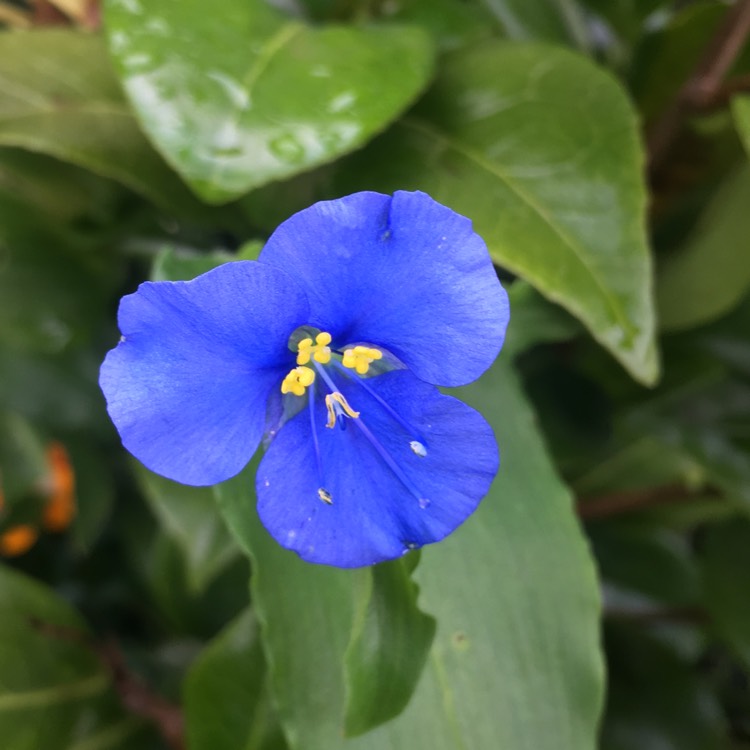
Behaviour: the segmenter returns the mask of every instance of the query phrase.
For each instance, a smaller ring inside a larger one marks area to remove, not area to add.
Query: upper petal
[[[370,342],[390,350],[424,381],[453,387],[472,381],[488,368],[501,349],[509,316],[507,296],[497,278],[483,240],[472,229],[471,221],[420,192],[396,192],[393,197],[364,191],[338,200],[320,202],[292,216],[275,231],[260,256],[261,261],[292,272],[305,289],[311,306],[313,324],[333,334],[337,343]]]
[[[100,371],[100,385],[107,400],[108,411],[121,436],[124,446],[149,468],[173,480],[192,485],[210,485],[236,475],[250,459],[262,437],[268,396],[295,360],[286,343],[293,329],[307,322],[309,308],[303,292],[286,274],[272,267],[249,261],[228,263],[188,282],[146,282],[135,293],[122,298],[118,320],[123,337],[117,347],[108,353]]]
[[[324,427],[326,414],[321,398],[317,399],[315,417],[323,477],[319,475],[309,412],[305,409],[283,427],[261,462],[257,475],[258,511],[263,524],[281,545],[296,551],[304,560],[341,567],[359,567],[399,557],[410,549],[441,540],[469,516],[486,493],[499,466],[498,452],[492,429],[475,410],[414,377],[410,372],[401,369],[370,379],[368,383],[414,430],[406,430],[366,391],[354,381],[341,381],[341,390],[368,430],[375,436],[402,474],[400,478],[352,418],[346,421],[346,429]],[[415,437],[424,443],[427,453],[421,457],[409,445]],[[318,493],[321,485],[331,494],[332,504],[323,503]]]

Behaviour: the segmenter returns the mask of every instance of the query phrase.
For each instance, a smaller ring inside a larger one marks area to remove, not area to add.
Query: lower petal
[[[341,567],[360,567],[399,557],[411,549],[441,540],[462,523],[475,509],[488,490],[499,466],[498,448],[491,428],[477,411],[401,370],[368,379],[368,385],[395,410],[411,430],[394,419],[376,399],[353,380],[342,380],[340,389],[352,409],[360,412],[361,425],[354,419],[346,419],[342,428],[326,429],[326,409],[319,396],[314,415],[321,460],[317,462],[309,410],[303,410],[280,431],[261,463],[257,476],[258,510],[263,524],[281,545],[295,551],[307,561]],[[374,436],[389,459],[368,438],[366,430]],[[318,491],[324,487],[332,502],[324,502]]]

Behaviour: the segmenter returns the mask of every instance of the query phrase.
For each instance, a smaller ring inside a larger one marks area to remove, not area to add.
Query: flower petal
[[[305,296],[292,279],[277,269],[254,262],[230,262],[188,282],[146,282],[120,302],[119,322],[123,337],[117,347],[110,351],[101,368],[100,384],[108,403],[108,411],[121,436],[124,446],[150,469],[169,478],[189,485],[210,485],[237,474],[250,459],[263,434],[268,396],[295,360],[286,343],[293,329],[307,322],[309,310]]]
[[[294,269],[295,277],[304,286],[313,311],[312,324],[333,334],[337,344],[368,342],[389,349],[420,378],[434,384],[453,386],[471,382],[487,369],[501,349],[509,316],[507,296],[499,282],[482,239],[473,232],[471,222],[423,193],[397,192],[393,197],[365,191],[334,201],[320,202],[294,215],[277,229],[264,248],[259,260],[283,269]]]
[[[346,428],[326,429],[326,408],[318,396],[315,414],[323,477],[319,477],[309,412],[306,408],[284,426],[261,462],[257,475],[258,511],[264,525],[281,545],[297,552],[304,560],[341,567],[360,567],[399,557],[409,550],[444,538],[472,513],[487,491],[498,468],[498,448],[491,428],[478,412],[401,369],[369,379],[368,383],[414,430],[405,430],[369,392],[352,380],[340,379],[341,390],[352,408],[360,412],[359,420],[345,419]],[[359,421],[375,436],[396,465],[400,478],[363,433]],[[415,438],[426,446],[426,455],[420,456],[409,444]],[[332,504],[324,503],[317,492],[322,485],[330,493]]]

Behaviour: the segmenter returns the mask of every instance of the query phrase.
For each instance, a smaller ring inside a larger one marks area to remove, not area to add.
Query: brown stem
[[[702,490],[699,496],[686,488],[681,484],[670,484],[657,487],[634,491],[626,491],[616,492],[594,498],[580,499],[577,504],[577,512],[579,517],[584,520],[595,520],[656,506],[696,499],[696,497],[718,497],[719,493],[712,488]]]
[[[708,613],[703,608],[692,606],[685,606],[681,607],[660,607],[644,610],[631,610],[619,608],[604,608],[604,617],[610,619],[624,620],[646,624],[667,622],[699,625],[704,626],[708,624],[710,620]]]
[[[79,630],[42,621],[35,618],[29,618],[30,625],[39,632],[52,638],[82,645],[93,652],[111,676],[114,688],[117,693],[124,708],[130,713],[153,723],[171,750],[184,750],[184,718],[181,708],[171,703],[151,690],[149,686],[129,669],[119,645],[112,638],[102,643],[97,641],[87,634]]]
[[[691,74],[661,118],[650,131],[648,138],[649,166],[652,177],[660,168],[668,155],[674,141],[681,129],[685,117],[691,112],[710,107],[712,102],[721,96],[724,78],[743,46],[750,32],[750,0],[739,0],[727,12],[705,50],[703,55]]]

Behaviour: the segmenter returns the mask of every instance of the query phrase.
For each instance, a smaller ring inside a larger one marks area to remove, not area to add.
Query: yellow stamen
[[[282,394],[292,393],[297,396],[303,396],[307,387],[313,384],[315,377],[315,373],[311,368],[305,367],[296,367],[290,371],[284,379],[281,385],[281,390]]]
[[[309,363],[311,358],[321,364],[329,364],[331,357],[331,351],[329,345],[332,339],[331,335],[326,332],[321,332],[316,337],[314,345],[311,338],[306,338],[301,340],[298,345],[297,365],[305,365]]]
[[[360,413],[352,409],[343,395],[339,392],[336,392],[326,395],[325,400],[329,418],[326,427],[333,428],[336,423],[337,416],[342,413],[351,418],[358,418]]]
[[[344,351],[342,360],[342,364],[349,369],[354,369],[358,374],[363,375],[367,373],[372,362],[381,359],[383,355],[381,351],[375,348],[367,347],[362,345],[358,345]]]

